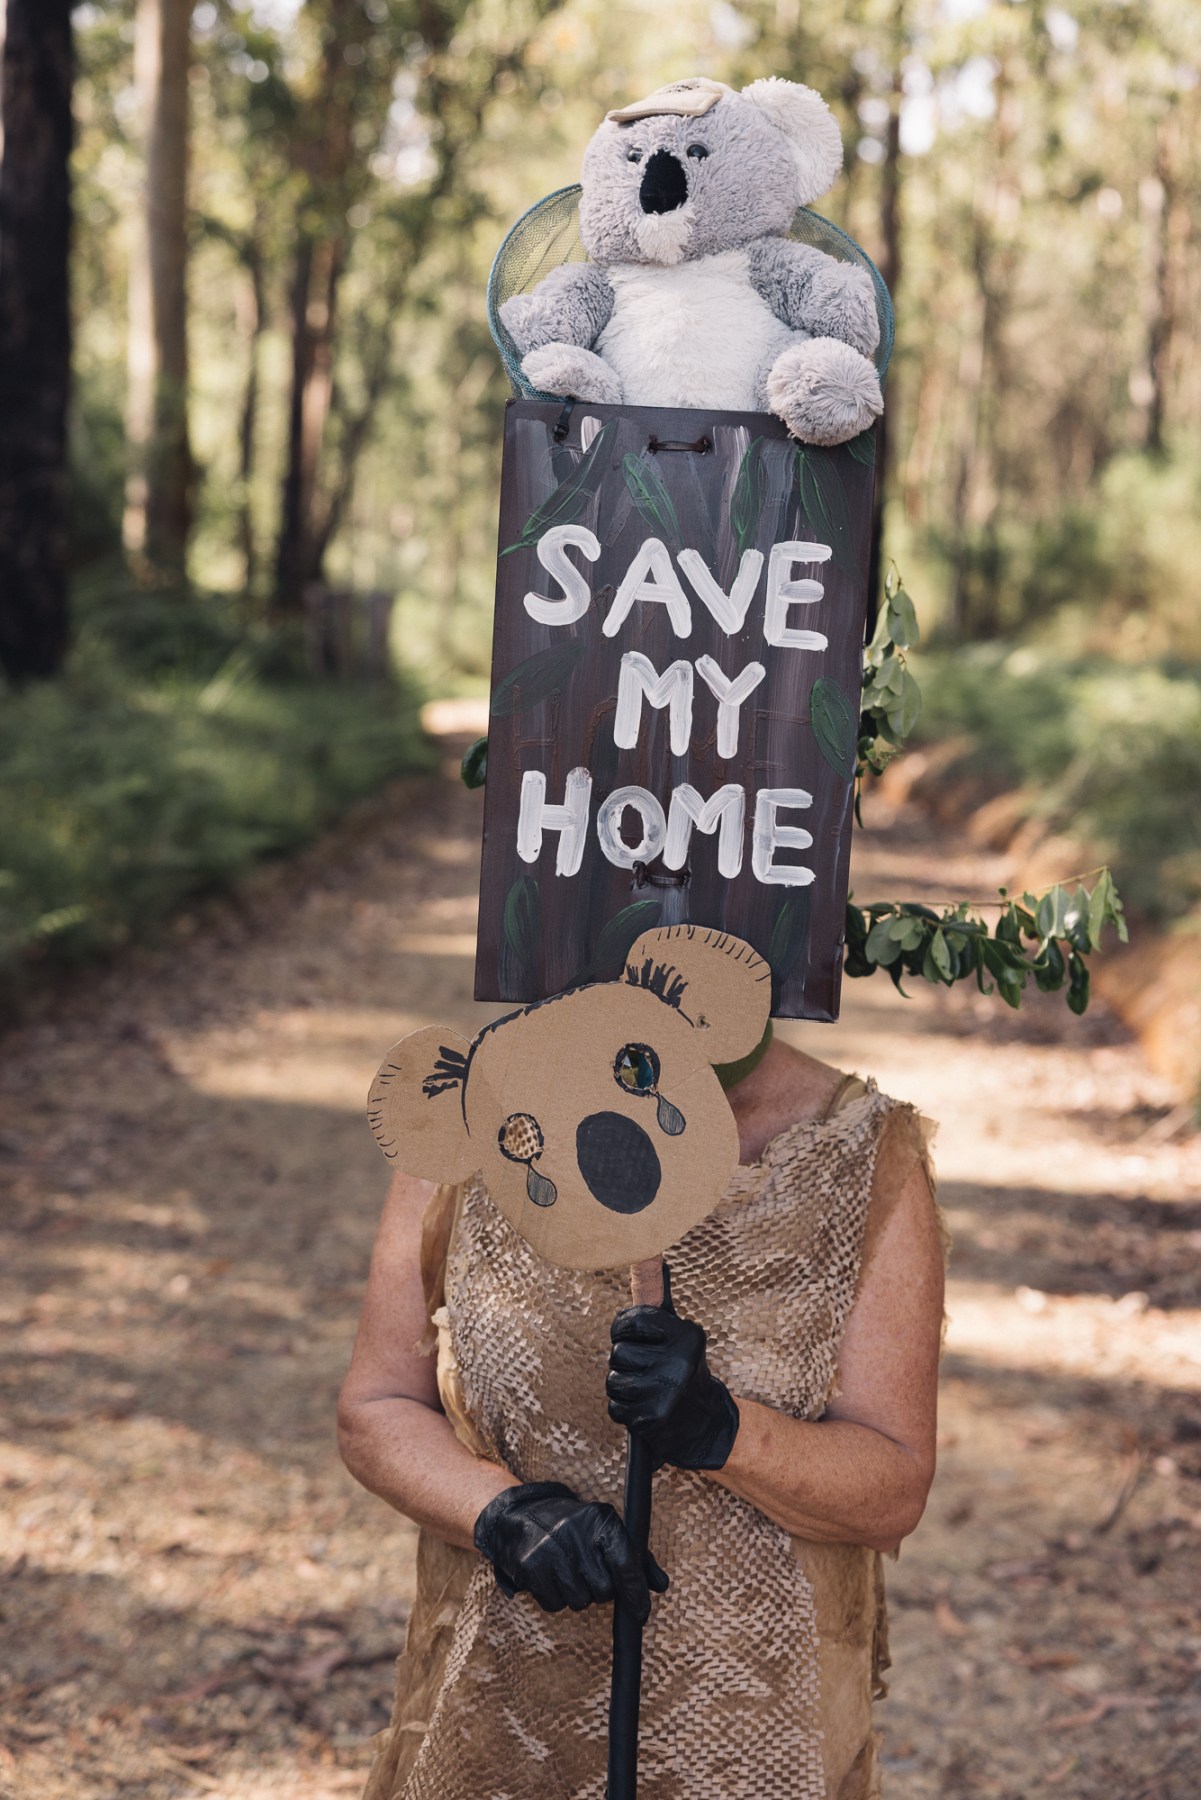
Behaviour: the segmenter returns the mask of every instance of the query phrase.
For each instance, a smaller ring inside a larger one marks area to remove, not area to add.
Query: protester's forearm
[[[872,1428],[846,1420],[798,1421],[765,1406],[736,1396],[741,1422],[729,1461],[709,1477],[744,1498],[793,1535],[820,1542],[861,1544],[881,1551],[894,1549],[920,1520],[934,1470],[920,1456]]]
[[[338,1412],[339,1449],[346,1466],[360,1483],[409,1518],[457,1546],[472,1548],[474,1523],[483,1507],[505,1488],[518,1485],[516,1477],[500,1465],[480,1459],[460,1443],[444,1414],[417,1400],[389,1397],[342,1401]]]

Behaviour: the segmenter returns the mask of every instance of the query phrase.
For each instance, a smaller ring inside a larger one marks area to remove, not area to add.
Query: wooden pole
[[[641,1682],[643,1625],[618,1604],[614,1606],[613,1649],[606,1800],[637,1800],[638,1736]],[[648,1448],[628,1432],[623,1514],[626,1531],[637,1559],[644,1563],[649,1549],[653,1469]],[[631,1296],[633,1305],[662,1305],[664,1290],[662,1258],[657,1257],[631,1267]]]

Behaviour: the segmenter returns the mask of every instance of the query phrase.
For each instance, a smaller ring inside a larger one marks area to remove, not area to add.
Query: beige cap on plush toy
[[[642,118],[666,114],[690,117],[698,117],[709,111],[719,100],[733,92],[729,86],[707,78],[696,77],[666,85],[643,99],[607,113],[606,119],[620,124]]]

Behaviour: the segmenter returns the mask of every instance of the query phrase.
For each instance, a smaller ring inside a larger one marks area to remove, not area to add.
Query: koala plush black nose
[[[688,198],[687,180],[683,164],[670,152],[660,149],[653,153],[646,165],[640,188],[640,203],[645,213],[660,214],[678,209]]]
[[[576,1136],[578,1167],[587,1187],[601,1205],[616,1213],[628,1215],[642,1211],[656,1198],[661,1182],[661,1164],[648,1134],[636,1122],[616,1112],[591,1114],[578,1124]]]

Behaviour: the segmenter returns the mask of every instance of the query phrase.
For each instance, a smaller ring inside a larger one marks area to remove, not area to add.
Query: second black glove
[[[727,1387],[710,1372],[706,1356],[706,1334],[700,1326],[677,1315],[671,1302],[669,1273],[664,1267],[665,1288],[663,1305],[630,1307],[618,1312],[611,1327],[612,1348],[606,1385],[609,1416],[648,1444],[656,1468],[667,1464],[686,1469],[719,1470],[729,1458],[740,1423],[738,1408]]]
[[[506,1593],[529,1592],[543,1610],[554,1613],[568,1607],[579,1612],[591,1604],[615,1601],[644,1623],[650,1613],[650,1591],[665,1592],[669,1578],[648,1552],[644,1567],[636,1555],[617,1511],[607,1503],[582,1501],[564,1484],[544,1481],[505,1489],[480,1512],[474,1527],[474,1543],[494,1566],[498,1584]]]

